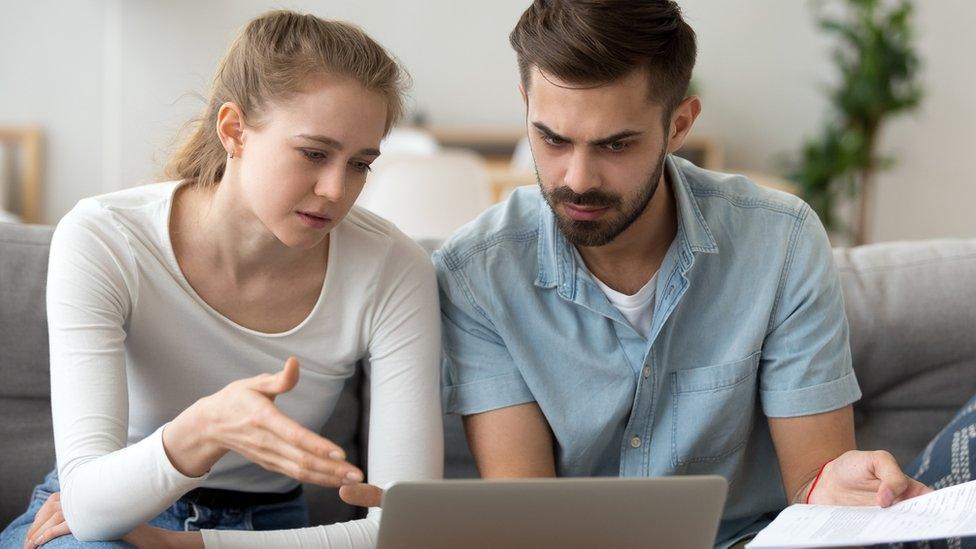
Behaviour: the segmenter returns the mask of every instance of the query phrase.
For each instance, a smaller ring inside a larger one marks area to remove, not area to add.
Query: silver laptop
[[[530,548],[534,549],[599,548],[640,548],[657,547],[703,549],[713,546],[727,491],[727,481],[719,476],[689,476],[683,477],[627,478],[574,478],[507,480],[454,480],[396,483],[385,494],[377,549]]]

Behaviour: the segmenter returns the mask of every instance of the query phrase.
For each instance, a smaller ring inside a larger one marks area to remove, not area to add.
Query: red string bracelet
[[[809,490],[806,496],[804,503],[808,504],[813,491],[818,483],[825,468],[829,463],[834,460],[829,460],[822,465]]]

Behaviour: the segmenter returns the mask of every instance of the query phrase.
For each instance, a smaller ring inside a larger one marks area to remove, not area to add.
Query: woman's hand
[[[70,534],[70,530],[64,519],[61,509],[60,493],[56,492],[49,497],[38,511],[25,539],[24,549],[32,549],[42,545],[58,537]],[[144,524],[124,536],[122,540],[141,548],[161,549],[178,548],[204,548],[202,536],[199,532],[174,532]]]
[[[342,500],[348,504],[361,507],[381,507],[384,493],[382,489],[376,486],[369,484],[363,483],[340,487],[339,491],[339,495]]]
[[[304,482],[333,487],[362,482],[365,476],[358,468],[347,462],[345,452],[337,445],[306,428],[280,411],[273,403],[276,397],[293,389],[299,380],[299,365],[296,358],[290,357],[282,370],[275,374],[263,374],[231,383],[217,393],[200,399],[171,422],[163,431],[163,443],[172,464],[185,475],[193,477],[204,475],[228,451],[234,451],[268,470],[280,473]]]
[[[61,508],[60,493],[56,492],[51,494],[38,511],[33,522],[26,535],[23,547],[27,549],[32,549],[58,537],[69,534],[70,530],[64,518]]]

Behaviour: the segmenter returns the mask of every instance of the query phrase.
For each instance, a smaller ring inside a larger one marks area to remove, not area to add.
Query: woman
[[[47,295],[51,350],[52,408],[58,467],[35,491],[29,509],[0,535],[3,547],[33,546],[59,536],[57,546],[88,546],[87,541],[125,539],[139,545],[234,546],[273,547],[308,543],[331,547],[372,547],[379,521],[378,488],[363,484],[365,473],[345,460],[344,450],[316,434],[330,414],[357,361],[368,355],[373,365],[368,474],[370,485],[382,487],[395,480],[440,478],[442,471],[442,433],[438,391],[439,317],[435,277],[426,253],[386,221],[353,206],[383,138],[402,113],[402,71],[383,49],[355,26],[279,10],[252,20],[233,43],[217,70],[210,100],[200,124],[171,163],[172,182],[149,185],[81,201],[59,224],[52,242]],[[272,532],[229,532],[224,529],[274,530],[308,526],[299,481],[339,487],[346,502],[373,506],[366,519],[322,527]],[[99,546],[125,546],[116,540]]]

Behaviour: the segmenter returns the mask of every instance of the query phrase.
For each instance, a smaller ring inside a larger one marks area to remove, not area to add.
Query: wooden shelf
[[[15,189],[0,189],[7,196],[15,196],[16,203],[6,206],[25,223],[41,223],[42,175],[42,137],[40,128],[33,126],[23,127],[0,127],[0,144],[7,152],[4,156],[5,164],[0,167],[5,175],[14,173],[13,165],[15,156],[22,158],[22,164],[14,181]]]

